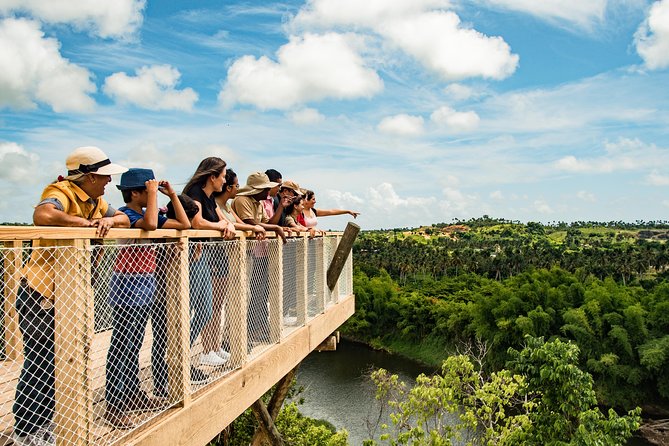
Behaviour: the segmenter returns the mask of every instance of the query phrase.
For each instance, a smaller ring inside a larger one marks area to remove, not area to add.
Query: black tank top
[[[216,201],[213,196],[207,197],[203,189],[198,185],[194,185],[187,193],[188,196],[197,201],[201,204],[202,211],[202,215],[205,220],[212,222],[217,222],[220,220],[218,215],[216,211],[217,207]]]

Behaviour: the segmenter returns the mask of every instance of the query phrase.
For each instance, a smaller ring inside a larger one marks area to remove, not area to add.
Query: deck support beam
[[[262,446],[268,444],[275,446],[283,443],[274,442],[273,437],[271,433],[271,429],[276,429],[274,423],[284,402],[299,367],[299,364],[287,374],[277,383],[273,394],[266,409],[269,416],[269,424],[259,417],[261,414],[256,411],[261,411],[265,407],[262,400],[258,400],[252,407],[254,414],[260,425],[261,429],[256,431],[251,442],[251,446]],[[256,407],[256,403],[260,404]]]

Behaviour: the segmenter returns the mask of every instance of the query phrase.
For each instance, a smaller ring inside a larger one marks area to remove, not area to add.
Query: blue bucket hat
[[[121,175],[120,184],[116,186],[119,190],[128,190],[144,188],[145,186],[145,182],[156,178],[152,169],[140,168],[131,168]]]

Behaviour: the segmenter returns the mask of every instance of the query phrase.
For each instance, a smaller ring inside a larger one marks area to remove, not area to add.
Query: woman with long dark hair
[[[225,238],[235,238],[235,227],[222,214],[216,203],[213,193],[222,191],[225,184],[226,162],[219,157],[209,157],[202,160],[192,177],[184,188],[183,193],[193,199],[199,206],[199,211],[191,221],[192,229],[198,229],[217,230],[222,232]],[[202,330],[212,317],[213,290],[212,283],[212,274],[219,276],[227,274],[227,258],[213,258],[210,247],[204,250],[199,242],[210,241],[206,239],[199,239],[190,248],[190,311],[191,315],[190,328],[190,343],[192,347]],[[209,377],[201,370],[191,367],[191,383],[196,384],[207,382]],[[222,365],[226,362],[221,360],[218,365]],[[225,259],[225,265],[220,264]],[[212,272],[212,263],[215,267]]]
[[[230,316],[226,300],[226,293],[229,292],[228,287],[227,274],[217,274],[220,266],[227,264],[227,253],[224,248],[211,253],[216,257],[212,257],[213,297],[213,315],[202,331],[201,335],[203,351],[200,361],[201,365],[220,366],[230,359],[230,350],[229,335],[227,329]],[[231,208],[230,201],[235,198],[239,185],[237,174],[231,169],[227,169],[224,186],[222,192],[214,192],[214,196],[218,206],[224,217],[234,225],[235,229],[243,231],[253,231],[256,240],[263,240],[265,236],[265,229],[259,225],[252,225],[244,223]],[[223,339],[220,338],[223,331]]]

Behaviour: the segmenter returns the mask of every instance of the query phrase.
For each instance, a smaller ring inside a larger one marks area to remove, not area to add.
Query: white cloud
[[[330,189],[325,189],[324,194],[327,198],[329,202],[334,202],[336,208],[343,209],[348,209],[355,210],[355,208],[359,208],[365,205],[365,200],[349,192],[344,192],[336,190]]]
[[[412,17],[398,18],[382,25],[381,33],[403,50],[415,58],[426,67],[439,74],[444,80],[457,80],[473,77],[480,77],[499,80],[510,76],[515,70],[518,64],[519,56],[511,53],[509,45],[500,37],[489,37],[473,29],[462,27],[458,15],[450,11],[430,11]]]
[[[427,10],[435,8],[447,8],[451,6],[451,2],[447,0],[369,0],[362,2],[355,0],[308,0],[306,4],[293,19],[291,25],[295,27],[333,27],[347,25],[358,27],[372,28],[384,21],[406,16],[419,14]]]
[[[476,112],[472,111],[462,112],[458,112],[447,106],[442,106],[431,114],[430,119],[439,126],[443,126],[454,132],[464,132],[473,130],[479,126],[480,119]]]
[[[617,142],[612,143],[608,142],[603,145],[606,153],[602,156],[587,158],[577,158],[572,155],[566,156],[555,162],[555,166],[558,170],[562,170],[570,172],[589,173],[609,173],[617,171],[632,171],[651,167],[655,165],[659,162],[663,162],[669,161],[668,156],[652,144],[646,144],[637,139],[620,138]]]
[[[595,202],[596,200],[595,196],[593,193],[583,190],[577,192],[576,196],[581,200],[588,202]]]
[[[665,186],[669,185],[669,176],[660,174],[658,171],[654,170],[647,176],[647,182],[652,185],[657,186]]]
[[[635,43],[639,54],[643,59],[647,67],[651,69],[660,69],[669,67],[669,0],[661,0],[654,3],[649,10],[648,17],[640,27],[635,35]]]
[[[474,195],[467,195],[458,189],[447,187],[442,190],[444,200],[440,200],[440,206],[443,211],[450,215],[470,215],[472,210],[477,208],[477,197]]]
[[[524,12],[549,21],[569,22],[583,28],[589,28],[595,22],[600,22],[604,19],[604,15],[606,11],[608,0],[536,0],[481,0],[481,2],[487,4],[511,10]]]
[[[511,53],[509,45],[500,37],[490,37],[462,25],[457,14],[445,9],[451,6],[449,1],[427,0],[418,1],[398,0],[392,2],[377,0],[362,3],[356,0],[310,0],[294,18],[291,24],[293,29],[314,28],[326,29],[334,27],[370,30],[415,59],[427,68],[437,73],[446,80],[457,80],[469,77],[480,77],[494,79],[504,79],[514,72],[518,63],[518,56]]]
[[[467,86],[457,83],[453,83],[445,87],[443,91],[447,95],[451,98],[456,101],[461,101],[466,100],[477,95],[475,91],[472,87]]]
[[[121,103],[129,103],[141,107],[153,110],[192,110],[194,103],[199,99],[197,94],[191,87],[179,91],[175,88],[179,82],[181,74],[177,69],[167,65],[155,65],[153,66],[145,66],[135,71],[137,76],[129,76],[123,72],[115,73],[106,78],[103,88],[104,93]]]
[[[7,18],[0,21],[0,103],[0,107],[6,106],[19,109],[34,108],[37,102],[45,103],[57,112],[73,111],[77,112],[90,111],[95,103],[88,95],[95,92],[97,87],[90,81],[91,73],[84,68],[71,63],[59,53],[60,45],[56,39],[45,37],[37,22],[24,19]]]
[[[503,194],[500,190],[497,190],[490,193],[490,198],[494,199],[495,200],[502,200],[504,199],[504,195]]]
[[[16,182],[26,182],[33,183],[36,176],[33,174],[37,171],[40,158],[37,154],[28,152],[21,146],[12,142],[0,142],[0,179]]]
[[[313,124],[321,122],[325,120],[325,116],[321,114],[318,110],[311,108],[304,108],[299,110],[293,111],[287,115],[291,121],[299,125],[304,125]]]
[[[102,38],[115,37],[125,37],[134,33],[141,25],[143,18],[142,14],[145,4],[145,0],[116,0],[110,1],[88,0],[0,0],[0,13],[5,14],[16,12],[28,13],[33,17],[44,22],[72,24],[76,29],[89,30]]]
[[[663,200],[662,203],[664,206],[669,208],[669,200]]]
[[[542,214],[550,214],[554,213],[554,211],[548,203],[547,203],[543,200],[535,200],[534,202],[534,206],[535,210]]]
[[[384,182],[375,187],[369,187],[367,190],[367,202],[371,207],[387,211],[399,208],[408,208],[417,207],[421,208],[430,207],[437,201],[432,197],[413,197],[403,198],[398,195],[391,183]]]
[[[287,109],[299,104],[328,98],[339,99],[367,98],[382,90],[383,82],[375,71],[366,67],[356,48],[362,44],[355,35],[331,33],[319,35],[309,33],[302,36],[292,36],[289,42],[277,51],[277,63],[264,56],[257,59],[248,55],[237,59],[228,70],[226,82],[219,95],[219,100],[228,107],[236,103],[253,105],[261,109]]]
[[[424,133],[424,119],[420,116],[413,116],[405,114],[400,114],[383,118],[377,127],[379,131],[389,134],[403,136],[418,136]]]

